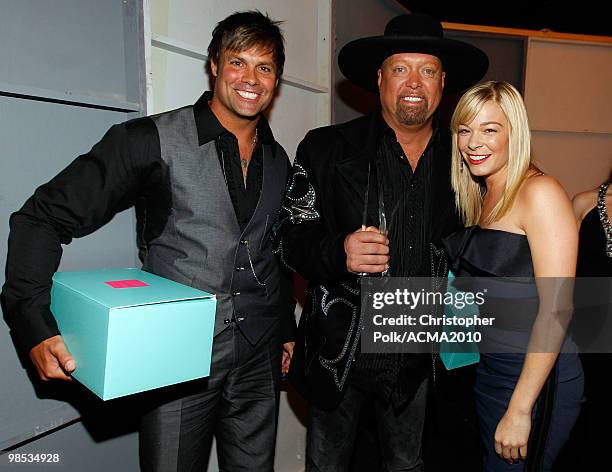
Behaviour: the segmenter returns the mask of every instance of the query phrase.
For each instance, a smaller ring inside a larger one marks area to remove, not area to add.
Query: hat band
[[[416,41],[422,40],[420,41],[444,40],[444,36],[435,36],[421,35],[415,36],[411,35],[393,34],[382,36],[382,39],[396,39]]]

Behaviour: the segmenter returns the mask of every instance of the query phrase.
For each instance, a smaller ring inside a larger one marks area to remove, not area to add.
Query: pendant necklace
[[[242,157],[241,156],[240,163],[244,173],[246,173],[249,163],[249,159]],[[254,136],[251,145],[250,151],[251,157],[254,150],[255,146],[257,142],[257,129],[256,127]]]

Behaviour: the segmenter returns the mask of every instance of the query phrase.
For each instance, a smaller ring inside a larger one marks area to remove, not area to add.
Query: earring
[[[460,172],[463,173],[464,167],[464,163],[463,159],[461,159],[460,164]]]

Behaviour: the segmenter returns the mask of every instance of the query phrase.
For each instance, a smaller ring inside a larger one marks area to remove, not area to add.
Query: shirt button
[[[224,324],[229,325],[231,322],[231,320],[227,318],[223,320]]]
[[[244,246],[248,244],[248,241],[244,239],[242,240],[240,240],[240,245],[243,245]]]

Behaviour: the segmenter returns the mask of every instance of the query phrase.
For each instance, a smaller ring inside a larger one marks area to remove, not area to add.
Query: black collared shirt
[[[237,138],[222,126],[210,108],[208,103],[212,98],[212,93],[206,92],[194,106],[194,111],[200,146],[214,139],[221,167],[240,228],[244,230],[251,218],[257,205],[262,188],[263,174],[263,152],[262,143],[270,143],[274,138],[266,120],[260,119],[257,125],[257,143],[252,155],[247,171],[246,188],[244,184]]]
[[[429,260],[429,240],[431,236],[431,194],[430,190],[432,162],[434,158],[434,146],[438,133],[438,120],[434,117],[432,125],[432,135],[415,168],[413,169],[393,130],[381,116],[379,126],[378,167],[384,178],[384,198],[387,216],[387,225],[390,237],[390,257],[391,275],[401,277],[419,276],[424,277],[430,275]]]
[[[390,256],[390,275],[397,277],[427,277],[431,276],[429,247],[431,236],[432,206],[431,201],[432,164],[438,132],[437,119],[433,123],[433,132],[425,150],[418,160],[415,170],[412,168],[393,130],[379,114],[376,172],[381,176],[387,220]],[[421,380],[425,377],[427,370],[423,356],[407,354],[376,354],[362,354],[358,357],[351,373],[351,384],[376,394],[386,401],[390,400],[394,405],[399,406],[410,400]]]

